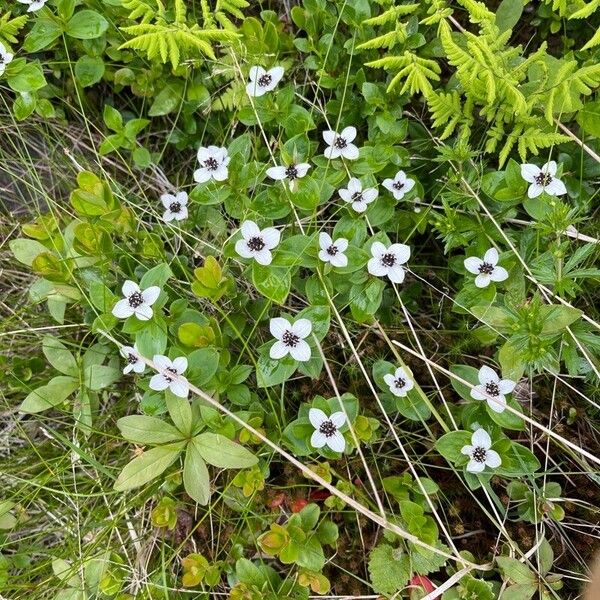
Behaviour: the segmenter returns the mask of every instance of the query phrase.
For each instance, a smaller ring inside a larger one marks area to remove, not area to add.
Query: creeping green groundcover
[[[311,598],[442,600],[575,600],[583,595],[600,535],[600,202],[600,0],[0,0],[0,598],[10,600],[307,600]]]

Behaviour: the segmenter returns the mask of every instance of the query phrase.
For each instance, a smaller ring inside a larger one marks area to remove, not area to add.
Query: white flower
[[[161,195],[161,201],[166,210],[163,215],[163,219],[165,222],[169,222],[173,220],[179,221],[188,217],[188,210],[187,208],[188,196],[186,192],[178,192],[176,195],[166,194]]]
[[[14,56],[12,53],[8,52],[4,45],[0,41],[0,77],[4,73],[7,65],[12,61]]]
[[[240,230],[244,239],[238,240],[235,245],[235,249],[238,254],[245,258],[254,258],[260,265],[269,265],[272,261],[272,257],[271,250],[275,248],[279,243],[280,239],[280,231],[272,227],[268,227],[262,230],[260,230],[256,223],[250,220],[247,220],[242,223]]]
[[[312,330],[312,324],[308,319],[302,318],[297,320],[293,325],[286,319],[282,317],[278,317],[270,319],[270,332],[276,339],[275,343],[271,346],[270,355],[271,359],[281,359],[289,353],[293,359],[301,362],[305,362],[309,360],[311,356],[311,348],[305,340],[310,334]]]
[[[168,388],[177,396],[183,398],[187,398],[189,391],[189,383],[187,379],[181,375],[187,370],[188,363],[187,358],[183,357],[175,358],[172,362],[168,357],[161,355],[154,355],[153,360],[155,366],[159,372],[152,376],[149,385],[150,388],[157,391],[162,391]]]
[[[145,363],[141,357],[137,349],[134,344],[134,347],[125,346],[121,347],[121,353],[123,357],[127,359],[127,363],[123,370],[123,374],[127,374],[132,371],[136,373],[143,373],[145,369]]]
[[[254,97],[259,97],[274,89],[282,78],[284,73],[284,68],[280,66],[277,66],[267,71],[263,67],[257,66],[252,66],[249,72],[249,82],[246,87],[246,90],[249,96]]]
[[[525,164],[521,165],[521,174],[524,180],[531,184],[528,189],[528,198],[535,198],[542,194],[544,191],[548,194],[554,196],[562,195],[568,193],[563,182],[555,177],[557,170],[557,164],[554,160],[546,163],[540,168],[533,164]]]
[[[496,248],[490,248],[485,254],[483,259],[475,257],[469,257],[464,260],[464,265],[467,271],[477,275],[475,282],[476,287],[481,288],[487,287],[491,281],[498,282],[505,281],[508,277],[508,272],[503,267],[497,266],[499,256]]]
[[[332,413],[329,417],[321,410],[317,408],[311,408],[309,411],[309,419],[312,425],[315,429],[311,437],[310,443],[313,448],[321,448],[326,445],[332,450],[336,452],[343,452],[345,448],[345,437],[338,431],[346,423],[346,417],[344,413],[340,411]]]
[[[516,386],[516,382],[507,379],[501,380],[495,371],[489,367],[484,365],[479,369],[478,377],[480,384],[471,389],[470,393],[471,397],[477,400],[486,400],[490,408],[495,412],[500,413],[504,411],[506,406],[506,401],[505,394],[510,394]]]
[[[386,374],[383,378],[385,382],[389,387],[391,393],[398,397],[405,397],[410,390],[414,388],[414,383],[409,374],[401,366],[392,374]]]
[[[382,185],[391,192],[396,200],[401,200],[405,194],[412,190],[415,184],[414,180],[407,177],[403,170],[398,171],[393,179],[388,178],[383,181]]]
[[[45,4],[47,0],[18,0],[20,3],[28,5],[27,12],[34,12],[42,8]]]
[[[324,262],[329,262],[334,267],[343,267],[347,266],[348,262],[347,256],[344,253],[348,247],[348,240],[344,238],[340,238],[334,241],[332,239],[327,233],[321,232],[319,235],[319,240],[320,250],[318,256]]]
[[[410,256],[410,247],[404,244],[392,244],[387,249],[383,243],[377,241],[372,244],[371,249],[372,258],[368,262],[367,267],[370,274],[381,277],[386,276],[394,283],[402,283],[405,276],[405,270],[401,265],[407,262]]]
[[[266,173],[271,179],[278,180],[288,180],[290,189],[294,188],[299,178],[303,178],[311,167],[311,165],[307,163],[301,163],[297,164],[291,164],[288,166],[278,166],[267,169]]]
[[[206,147],[199,147],[197,154],[197,159],[200,165],[198,169],[194,171],[193,178],[198,183],[204,183],[208,181],[212,178],[216,181],[225,181],[228,176],[228,165],[231,160],[225,147],[210,146]]]
[[[378,197],[378,190],[375,188],[367,188],[363,190],[360,180],[356,178],[350,178],[347,189],[340,189],[339,192],[340,197],[346,202],[351,203],[352,208],[357,212],[361,213],[366,211],[369,203],[373,202]]]
[[[501,459],[498,453],[491,449],[491,439],[488,433],[484,430],[480,428],[472,434],[471,445],[462,446],[461,453],[470,457],[470,461],[467,465],[467,471],[474,473],[482,472],[486,466],[493,468],[498,468],[501,464]]]
[[[324,131],[322,135],[324,140],[328,146],[324,152],[325,157],[329,159],[333,159],[341,157],[351,160],[356,160],[359,156],[359,150],[356,145],[350,143],[355,139],[357,132],[356,127],[350,126],[343,129],[340,134],[332,130]]]
[[[125,298],[118,301],[112,309],[112,314],[118,318],[127,318],[135,314],[138,319],[144,321],[152,318],[153,312],[151,305],[155,303],[160,293],[160,288],[157,286],[152,286],[142,291],[137,284],[127,279],[122,286],[122,292]]]

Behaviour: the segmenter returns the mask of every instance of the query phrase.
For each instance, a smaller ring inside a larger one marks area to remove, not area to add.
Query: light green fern
[[[11,19],[11,13],[8,12],[0,17],[0,41],[4,40],[11,44],[15,44],[18,42],[17,35],[27,22],[29,16],[23,15]]]

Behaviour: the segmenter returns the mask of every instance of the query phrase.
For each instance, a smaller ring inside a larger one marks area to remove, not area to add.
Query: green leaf
[[[540,313],[542,324],[542,334],[554,334],[562,332],[568,326],[580,318],[582,311],[578,309],[561,305],[552,305],[550,306],[544,306],[540,307]]]
[[[183,99],[183,85],[178,82],[165,86],[156,96],[148,112],[149,117],[163,116],[177,110]]]
[[[165,444],[183,439],[181,433],[173,426],[161,419],[155,417],[143,415],[131,415],[118,419],[117,425],[123,437],[133,443],[144,445],[151,444]]]
[[[407,553],[402,553],[400,549],[396,549],[389,545],[384,543],[373,549],[370,554],[368,567],[371,580],[374,590],[379,593],[390,595],[405,587],[411,574],[410,559]]]
[[[49,251],[46,247],[38,241],[24,238],[18,238],[9,242],[9,247],[17,260],[27,266],[31,267],[33,261],[39,254]]]
[[[42,348],[43,352],[50,364],[57,370],[66,375],[73,377],[77,377],[79,371],[75,358],[62,342],[52,336],[47,336],[43,338]]]
[[[536,579],[535,574],[531,571],[527,565],[513,558],[502,556],[497,557],[497,561],[500,571],[505,579],[517,583],[533,583]]]
[[[287,267],[263,266],[255,262],[252,266],[252,281],[258,291],[267,298],[278,304],[284,304],[290,291],[291,285],[291,270]]]
[[[452,373],[471,384],[476,385],[479,383],[478,376],[478,369],[465,365],[453,365],[449,368]],[[474,401],[470,394],[471,388],[452,377],[451,380],[451,385],[462,398],[469,401]]]
[[[108,28],[108,21],[102,15],[97,12],[92,10],[85,9],[75,13],[67,23],[65,29],[65,33],[70,36],[79,39],[94,39],[100,37]]]
[[[500,600],[528,600],[534,596],[538,590],[538,583],[528,583],[526,584],[518,584],[510,586],[505,589],[500,597]]]
[[[142,290],[152,286],[164,287],[166,283],[173,275],[169,265],[165,263],[161,263],[146,272],[140,280],[140,287]]]
[[[38,413],[61,403],[74,391],[79,387],[79,383],[76,379],[66,376],[59,376],[50,380],[48,384],[40,387],[32,391],[25,399],[19,408],[20,411],[27,413]]]
[[[462,456],[461,451],[462,447],[471,443],[471,433],[467,431],[454,431],[446,434],[439,438],[435,443],[436,450],[445,458],[450,462],[455,462],[458,458]]]
[[[596,100],[591,102],[586,102],[584,106],[577,112],[576,120],[584,131],[586,133],[597,138],[600,138],[600,100]]]
[[[518,22],[521,16],[523,9],[523,0],[503,0],[498,7],[495,20],[496,24],[500,30],[500,32],[503,32],[513,28]]]
[[[93,57],[85,55],[78,59],[75,65],[75,75],[78,82],[82,87],[88,87],[100,81],[104,75],[105,69],[105,64],[101,57]]]
[[[185,442],[179,442],[146,450],[142,455],[135,458],[126,465],[115,482],[114,487],[115,491],[126,491],[143,485],[162,474],[169,466],[175,462],[185,446]]]
[[[241,445],[219,434],[207,432],[194,437],[191,443],[195,445],[202,458],[208,463],[219,468],[244,468],[252,466],[259,461],[254,455]]]
[[[184,463],[183,480],[185,490],[189,496],[201,505],[206,505],[210,498],[210,482],[208,470],[205,462],[196,445],[192,442],[187,447]]]
[[[166,397],[165,395],[167,408],[170,416],[177,429],[186,437],[191,435],[193,423],[191,405],[188,399],[178,397],[169,390],[167,390]]]
[[[120,370],[112,367],[100,365],[93,365],[88,367],[84,370],[83,385],[94,391],[102,389],[109,386],[120,378],[122,374]]]
[[[13,104],[13,112],[17,120],[20,121],[24,120],[32,114],[36,107],[37,103],[37,96],[28,92],[23,92],[18,95]]]
[[[26,37],[23,46],[24,50],[31,53],[37,52],[51,45],[62,33],[61,25],[52,19],[40,16],[36,20],[34,25]]]

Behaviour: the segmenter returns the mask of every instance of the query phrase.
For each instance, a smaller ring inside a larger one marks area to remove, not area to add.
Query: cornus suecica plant
[[[47,0],[16,0],[20,3],[28,6],[27,8],[27,12],[34,12],[40,10],[46,4]]]
[[[410,247],[404,244],[398,243],[392,244],[388,247],[376,240],[371,246],[371,251],[372,257],[367,264],[368,272],[373,275],[380,277],[387,277],[394,283],[403,283],[405,275],[405,270],[402,265],[406,263],[410,257]]]
[[[503,267],[498,266],[499,256],[496,248],[489,248],[482,259],[475,257],[469,257],[464,260],[464,265],[467,271],[477,275],[474,282],[477,288],[485,288],[492,282],[502,282],[508,278],[508,272]]]
[[[342,411],[335,412],[328,416],[321,410],[317,408],[310,408],[308,415],[310,422],[315,429],[311,436],[310,441],[311,446],[318,449],[327,446],[332,450],[336,452],[343,452],[345,448],[345,438],[339,431],[346,421],[346,416]]]
[[[297,164],[291,164],[288,166],[276,166],[267,169],[267,174],[271,179],[278,180],[287,180],[289,185],[290,189],[295,189],[296,180],[304,177],[312,166],[307,163],[299,163]]]
[[[4,45],[0,41],[0,76],[4,74],[7,65],[11,62],[13,58],[13,54],[9,52]]]
[[[188,204],[188,196],[186,192],[179,192],[175,195],[169,194],[163,194],[160,199],[165,209],[162,217],[165,222],[169,222],[174,220],[178,221],[186,219],[188,216],[187,202]]]
[[[489,367],[484,365],[480,369],[478,373],[479,384],[470,390],[471,397],[477,400],[486,400],[490,408],[495,412],[500,413],[504,411],[506,407],[506,395],[512,393],[517,383],[508,379],[500,379],[497,373]]]
[[[495,451],[491,449],[492,443],[489,435],[484,429],[479,428],[472,434],[471,445],[466,445],[461,448],[461,453],[469,457],[470,459],[466,467],[467,471],[473,473],[480,473],[487,467],[494,469],[500,466],[502,461],[499,454]]]
[[[344,158],[351,160],[355,160],[359,158],[359,150],[357,146],[352,143],[356,137],[357,133],[356,127],[348,126],[342,130],[339,134],[332,130],[324,131],[322,135],[325,142],[328,146],[324,152],[325,157],[329,159]]]
[[[334,241],[329,234],[322,232],[319,235],[319,244],[320,248],[318,256],[324,262],[329,263],[334,267],[343,267],[347,266],[348,262],[347,256],[343,253],[348,249],[348,240],[344,238],[339,238]]]
[[[411,377],[404,368],[400,367],[392,374],[390,373],[384,375],[383,379],[388,386],[391,393],[398,397],[405,397],[409,391],[414,388],[414,383]]]
[[[144,372],[146,365],[134,344],[134,347],[128,346],[122,346],[120,350],[121,354],[126,360],[126,365],[123,370],[123,374],[127,374],[132,371],[139,374]]]
[[[160,294],[160,288],[157,286],[151,286],[143,290],[133,281],[127,279],[122,286],[122,291],[124,298],[118,301],[112,309],[112,314],[116,317],[122,319],[135,315],[137,319],[144,321],[151,319],[153,315],[152,305],[156,302]]]
[[[249,96],[254,97],[259,97],[275,89],[275,88],[284,75],[284,68],[280,66],[274,67],[267,71],[263,67],[257,66],[252,66],[249,72],[249,81],[246,86],[246,90]]]
[[[193,176],[194,180],[198,183],[205,183],[212,179],[218,182],[225,181],[228,177],[228,165],[230,161],[227,149],[223,147],[211,146],[205,147],[200,147],[197,152],[197,159],[200,166],[194,171]]]
[[[352,209],[359,213],[365,212],[370,204],[378,197],[378,190],[375,188],[367,188],[363,190],[361,181],[356,178],[350,178],[347,188],[343,188],[338,191],[340,197],[346,202],[351,204]]]
[[[187,398],[189,393],[189,382],[182,374],[187,370],[188,362],[186,357],[178,357],[172,360],[163,355],[154,355],[153,362],[158,372],[150,378],[149,386],[152,390],[161,391],[168,389],[177,396],[183,398]]]
[[[527,193],[529,198],[535,198],[539,196],[544,192],[552,196],[557,196],[566,194],[567,190],[565,185],[560,179],[556,178],[557,164],[555,161],[549,161],[540,168],[534,164],[525,164],[521,165],[521,174],[524,180],[530,183]]]
[[[280,231],[272,227],[268,227],[262,230],[252,221],[248,220],[243,222],[240,228],[242,239],[238,240],[235,245],[235,249],[238,254],[244,258],[252,258],[262,265],[269,265],[272,261],[272,255],[271,251],[279,245],[280,237]]]
[[[305,339],[312,333],[312,324],[308,319],[302,318],[298,319],[292,324],[286,319],[282,317],[271,318],[269,325],[271,333],[276,340],[271,347],[269,354],[272,359],[281,359],[289,354],[295,361],[304,362],[310,360],[311,354],[311,350],[309,345]]]
[[[403,170],[398,171],[393,179],[387,178],[383,181],[382,185],[392,193],[393,197],[397,200],[401,200],[404,196],[406,194],[412,190],[415,185],[415,181],[411,178],[408,178]]]

